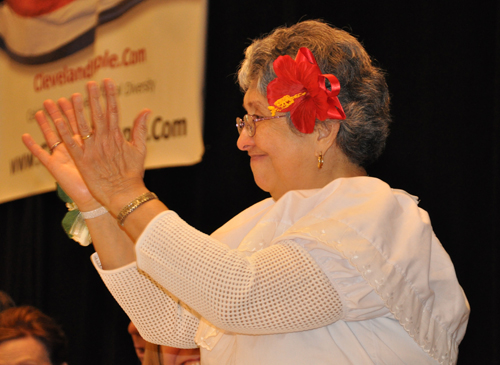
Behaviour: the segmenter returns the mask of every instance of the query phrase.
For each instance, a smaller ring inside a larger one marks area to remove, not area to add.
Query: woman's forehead
[[[259,92],[256,87],[251,86],[245,94],[243,101],[243,107],[248,111],[249,109],[266,110],[269,105],[266,97]]]

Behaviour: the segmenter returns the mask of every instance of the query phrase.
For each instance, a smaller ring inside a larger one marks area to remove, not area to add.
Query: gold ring
[[[91,132],[87,135],[80,138],[83,140],[85,140],[91,137],[92,137],[93,133],[94,132]]]
[[[59,141],[55,142],[50,148],[51,153],[56,147],[62,143],[61,141]]]

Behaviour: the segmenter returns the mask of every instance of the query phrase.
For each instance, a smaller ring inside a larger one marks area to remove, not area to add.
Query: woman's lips
[[[266,155],[262,155],[258,154],[260,155],[250,155],[251,162],[258,161],[264,158],[265,156]]]

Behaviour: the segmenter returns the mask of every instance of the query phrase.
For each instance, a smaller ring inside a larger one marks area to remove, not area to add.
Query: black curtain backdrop
[[[498,328],[499,324],[499,204],[500,40],[500,14],[498,1],[442,1],[430,0],[378,2],[369,0],[331,1],[312,0],[248,1],[211,0],[209,6],[205,98],[205,155],[202,163],[192,166],[147,171],[145,179],[148,187],[190,224],[208,234],[241,210],[266,197],[254,184],[247,155],[236,149],[235,118],[244,114],[242,96],[235,82],[235,72],[249,41],[283,24],[290,25],[300,20],[321,18],[358,36],[368,51],[386,71],[392,97],[393,128],[384,156],[369,169],[369,174],[420,197],[422,207],[429,212],[436,233],[455,264],[457,274],[471,305],[472,310],[468,330],[460,348],[459,364],[500,364]],[[0,205],[0,288],[10,293],[17,303],[35,305],[59,321],[69,337],[71,354],[70,365],[97,364],[137,364],[132,344],[126,330],[128,319],[107,291],[89,261],[92,247],[83,248],[67,238],[59,226],[66,208],[53,192]]]

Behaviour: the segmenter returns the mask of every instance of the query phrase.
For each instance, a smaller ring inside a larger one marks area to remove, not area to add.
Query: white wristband
[[[104,214],[108,212],[106,208],[102,206],[92,211],[82,212],[81,210],[81,213],[84,219],[90,219],[95,218]]]

